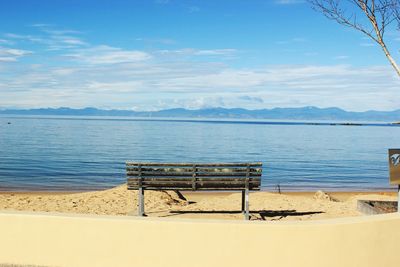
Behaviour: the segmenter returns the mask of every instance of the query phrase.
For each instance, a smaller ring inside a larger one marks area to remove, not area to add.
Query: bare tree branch
[[[400,78],[400,68],[392,56],[387,46],[384,38],[387,27],[393,23],[397,23],[400,31],[400,0],[318,0],[308,0],[314,9],[324,14],[329,19],[333,20],[342,25],[353,28],[365,34],[375,42],[380,45],[386,57]],[[347,12],[344,8],[350,6],[352,7],[351,12]],[[357,19],[360,14],[362,15],[362,20]]]
[[[400,29],[400,1],[393,1],[396,3],[393,3],[394,9],[394,14],[395,18],[397,21],[399,29]]]

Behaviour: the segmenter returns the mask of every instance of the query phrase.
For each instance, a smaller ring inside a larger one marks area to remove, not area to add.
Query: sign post
[[[390,184],[395,185],[397,185],[398,197],[398,212],[400,212],[400,149],[389,149],[389,166],[390,180]]]

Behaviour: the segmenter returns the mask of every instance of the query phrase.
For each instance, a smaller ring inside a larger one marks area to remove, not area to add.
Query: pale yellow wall
[[[400,266],[399,250],[400,238],[400,215],[395,214],[310,222],[283,222],[279,223],[164,219],[125,217],[102,217],[13,213],[0,213],[0,263],[14,263],[53,266],[89,267],[104,266],[110,267],[135,266],[141,267],[152,266],[194,267],[231,266],[316,266],[320,267],[337,266]]]

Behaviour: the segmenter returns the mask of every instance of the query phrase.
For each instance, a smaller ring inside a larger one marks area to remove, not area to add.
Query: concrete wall
[[[400,240],[400,215],[395,214],[310,222],[281,222],[275,223],[255,222],[218,221],[121,217],[105,217],[15,213],[0,213],[0,263],[13,263],[52,266],[90,267],[103,266],[111,267],[128,266],[144,267],[149,266],[197,266],[201,267],[224,266],[330,266],[400,266],[398,253]]]

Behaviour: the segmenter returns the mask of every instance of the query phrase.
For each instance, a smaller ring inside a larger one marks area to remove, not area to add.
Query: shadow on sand
[[[293,216],[301,216],[318,214],[325,213],[321,211],[298,212],[295,210],[250,210],[250,213],[254,219],[265,220],[268,218],[274,218],[270,220],[279,220],[286,217]],[[242,211],[216,210],[211,211],[207,210],[199,211],[194,211],[186,210],[188,211],[180,210],[171,210],[169,215],[165,215],[164,217],[177,215],[182,214],[239,214],[243,213]],[[258,215],[260,216],[253,216]]]

